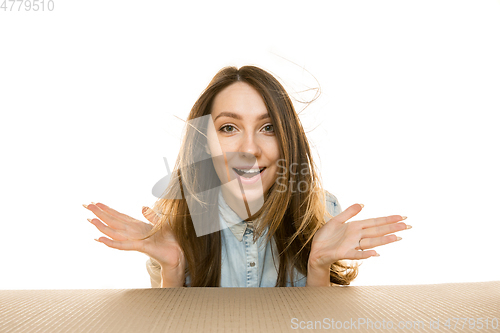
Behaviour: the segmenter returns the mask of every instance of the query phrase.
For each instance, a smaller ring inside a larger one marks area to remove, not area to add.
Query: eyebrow
[[[240,120],[243,118],[240,115],[233,112],[226,111],[222,111],[214,120],[214,122],[220,117],[224,117],[222,116],[233,118]],[[257,120],[261,120],[263,119],[270,118],[270,115],[267,113],[263,114],[262,114],[257,117]]]

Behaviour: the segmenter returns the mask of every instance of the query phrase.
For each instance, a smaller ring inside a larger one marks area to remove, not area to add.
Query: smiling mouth
[[[251,178],[263,172],[263,170],[267,167],[263,167],[262,169],[261,167],[259,171],[248,172],[241,169],[233,168],[234,171],[240,176],[247,178]]]

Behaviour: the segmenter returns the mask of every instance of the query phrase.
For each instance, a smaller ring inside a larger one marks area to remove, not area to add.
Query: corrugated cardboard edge
[[[406,332],[479,331],[470,329],[473,320],[477,326],[479,318],[489,319],[489,330],[484,327],[483,332],[500,332],[500,325],[495,330],[492,326],[500,320],[500,281],[487,282],[438,284],[432,285],[321,287],[313,288],[178,288],[75,290],[0,290],[0,332],[216,332],[282,332],[318,330],[340,330],[362,332],[388,332],[390,322],[393,329]],[[471,319],[463,326],[465,318]],[[460,318],[458,325],[453,318]]]

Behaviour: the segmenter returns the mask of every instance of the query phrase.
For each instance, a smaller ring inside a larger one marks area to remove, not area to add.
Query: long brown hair
[[[202,117],[211,114],[212,103],[216,95],[234,82],[245,82],[258,91],[267,107],[279,145],[284,173],[280,175],[280,183],[275,182],[266,194],[263,207],[250,219],[261,218],[261,222],[255,228],[254,239],[262,234],[268,226],[267,241],[274,237],[279,255],[279,267],[276,287],[285,287],[288,279],[293,287],[294,277],[293,268],[306,276],[312,239],[316,231],[326,223],[325,216],[332,217],[325,209],[325,193],[315,166],[308,141],[300,121],[289,96],[277,79],[263,69],[253,66],[245,66],[238,69],[234,67],[226,67],[220,70],[211,81],[191,109],[187,122],[210,117]],[[163,196],[156,201],[153,210],[160,213],[160,221],[144,239],[165,228],[169,223],[176,238],[184,253],[186,260],[186,274],[190,275],[192,287],[220,287],[221,269],[221,232],[217,230],[197,237],[191,214],[196,204],[202,207],[211,207],[203,218],[212,221],[219,221],[217,196],[210,195],[210,189],[219,188],[221,184],[209,155],[201,156],[202,147],[207,144],[207,122],[194,126],[186,126],[179,154],[168,185]],[[358,265],[351,266],[340,261],[333,264],[330,269],[330,281],[335,284],[348,285],[358,274]],[[293,165],[301,167],[300,172],[290,172]],[[284,186],[279,183],[284,185],[293,183],[296,187]],[[297,184],[303,184],[297,191]]]

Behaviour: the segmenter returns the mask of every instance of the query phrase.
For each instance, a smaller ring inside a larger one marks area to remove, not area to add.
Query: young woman
[[[288,95],[280,83],[268,72],[252,65],[239,68],[227,67],[218,72],[193,106],[189,116],[179,155],[166,190],[151,209],[144,207],[143,214],[151,224],[140,221],[118,212],[102,203],[83,205],[98,217],[88,220],[110,238],[100,237],[98,241],[118,250],[134,250],[147,254],[150,258],[147,263],[153,287],[266,287],[347,285],[357,276],[358,266],[344,263],[344,259],[365,259],[378,255],[373,248],[400,240],[393,232],[411,228],[401,221],[407,218],[399,215],[347,222],[361,211],[363,205],[354,204],[342,212],[335,196],[323,190],[304,130]]]

